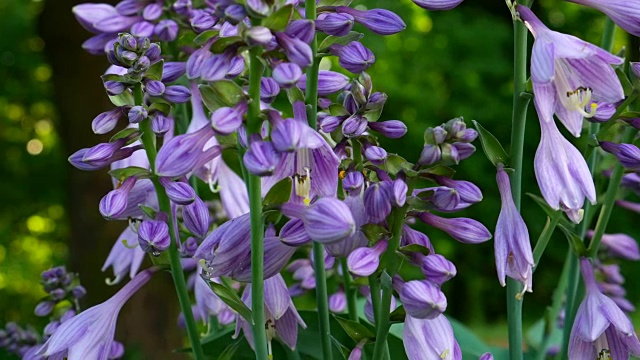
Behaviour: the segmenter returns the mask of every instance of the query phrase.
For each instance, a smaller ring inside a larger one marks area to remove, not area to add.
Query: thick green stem
[[[349,318],[354,321],[359,321],[357,307],[357,298],[356,289],[351,286],[351,282],[352,280],[348,270],[347,259],[343,257],[340,259],[343,277],[344,286],[344,290],[346,295]]]
[[[510,164],[515,171],[511,174],[511,189],[516,207],[520,210],[521,196],[521,184],[523,164],[523,151],[527,110],[530,98],[521,96],[526,90],[527,73],[526,69],[527,61],[527,29],[521,21],[514,21],[514,84]],[[522,299],[518,296],[522,290],[522,284],[508,277],[507,282],[507,312],[509,331],[509,352],[511,360],[522,360],[523,356],[522,347],[523,338],[522,333]],[[521,1],[525,6],[528,1]]]
[[[328,300],[328,293],[326,281],[326,274],[324,258],[324,247],[320,244],[314,241],[313,246],[313,252],[315,268],[316,286],[316,297],[317,299],[323,357],[326,360],[332,359],[332,342],[331,342]],[[315,129],[317,125],[318,80],[319,66],[319,60],[317,57],[317,35],[314,35],[310,45],[312,52],[313,62],[306,72],[307,77],[306,92],[307,117],[309,126]],[[317,15],[316,0],[305,0],[305,14],[307,19],[315,21]]]
[[[168,249],[171,272],[179,302],[180,308],[183,313],[188,336],[195,360],[202,360],[205,358],[201,345],[198,331],[194,316],[192,312],[191,303],[182,268],[175,234],[174,223],[172,216],[170,201],[163,186],[159,182],[158,178],[155,175],[152,180],[156,193],[160,210],[168,215],[169,232],[171,241]],[[149,118],[141,122],[139,127],[142,133],[141,140],[146,152],[151,168],[152,172],[155,172],[155,160],[157,156],[157,152],[155,138],[151,130]],[[143,104],[143,97],[141,85],[139,83],[134,89],[134,99],[136,104]]]
[[[251,268],[252,274],[251,287],[252,315],[253,321],[252,328],[256,357],[260,360],[265,360],[269,359],[265,327],[264,300],[264,224],[262,213],[261,179],[255,175],[247,174],[247,184],[250,207],[251,241]],[[248,106],[247,119],[247,137],[259,132],[261,127],[260,112],[260,86],[262,74],[264,70],[259,58],[262,48],[254,47],[249,50],[250,71],[249,76],[249,97],[251,101]]]
[[[387,268],[382,274],[380,279],[382,286],[382,297],[378,311],[378,316],[376,319],[376,325],[377,331],[373,357],[374,360],[382,360],[386,355],[388,333],[390,328],[389,320],[391,301],[393,290],[391,283],[393,277],[396,273],[400,265],[395,253],[400,244],[403,226],[408,207],[394,209],[392,215],[392,228],[391,230],[392,236],[389,241],[387,249],[383,257],[382,262],[387,264]]]

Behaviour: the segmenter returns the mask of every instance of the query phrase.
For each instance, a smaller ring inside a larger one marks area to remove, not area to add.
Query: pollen
[[[339,175],[339,179],[344,179],[345,175],[346,172],[343,170],[341,170],[338,175]]]
[[[574,90],[566,93],[568,102],[564,106],[569,110],[578,111],[583,117],[590,118],[594,116],[596,112],[597,108],[597,104],[592,102],[592,88],[580,86]],[[588,112],[584,109],[588,107],[589,108]]]

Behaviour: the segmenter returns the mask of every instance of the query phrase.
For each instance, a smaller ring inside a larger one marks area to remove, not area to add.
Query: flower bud
[[[126,33],[124,33],[119,36],[119,40],[118,41],[121,46],[126,49],[130,51],[134,51],[135,52],[137,48],[137,42],[134,36],[130,34]]]
[[[375,324],[375,320],[374,318],[372,300],[370,295],[369,295],[365,304],[364,311],[365,316],[370,323]],[[396,308],[396,300],[395,296],[391,296],[390,312],[393,312]]]
[[[121,0],[115,7],[116,11],[121,15],[128,16],[133,15],[137,15],[144,7],[144,3],[136,0]]]
[[[428,198],[432,203],[438,210],[448,212],[457,210],[460,202],[460,196],[456,190],[445,186],[424,189],[414,190],[414,197],[418,192],[427,191],[431,191],[434,193]]]
[[[280,232],[280,241],[287,245],[292,246],[301,246],[310,242],[311,240],[305,229],[303,221],[299,219],[294,219],[287,222],[282,228]]]
[[[347,303],[346,299],[346,295],[344,291],[340,290],[337,290],[339,291],[329,296],[328,303],[329,301],[329,310],[334,313],[341,313],[345,311]]]
[[[152,21],[159,19],[163,12],[162,4],[160,3],[151,3],[144,8],[142,15],[145,20]]]
[[[190,258],[194,256],[196,251],[197,251],[198,245],[198,241],[194,238],[193,237],[189,237],[186,241],[182,243],[182,245],[180,249],[181,255],[185,256],[186,257],[190,257]]]
[[[492,238],[491,234],[484,225],[475,220],[466,218],[442,218],[427,212],[422,212],[419,217],[424,223],[444,231],[454,238],[456,240],[464,243],[473,244],[484,242]]]
[[[39,303],[38,303],[35,308],[34,313],[36,316],[43,317],[49,315],[53,310],[56,304],[54,301],[43,301]]]
[[[163,66],[163,70],[162,81],[165,82],[172,82],[176,80],[184,74],[186,70],[186,63],[182,62],[165,62]]]
[[[226,107],[222,107],[213,112],[211,116],[211,125],[215,131],[223,135],[228,135],[234,132],[242,125],[244,112],[241,106],[236,108]]]
[[[412,0],[415,4],[425,9],[434,11],[435,10],[449,10],[454,8],[460,4],[464,0]]]
[[[260,97],[261,100],[267,103],[272,103],[280,92],[280,87],[276,81],[272,78],[268,77],[261,78]]]
[[[241,22],[247,15],[245,9],[242,5],[236,4],[232,4],[227,6],[224,11],[224,15],[227,21],[232,24],[235,25]]]
[[[457,270],[454,264],[441,255],[437,254],[430,254],[430,255],[423,257],[420,265],[423,272],[427,279],[428,280],[438,285],[441,285],[452,278],[457,274]]]
[[[272,74],[274,80],[280,85],[284,88],[288,88],[294,85],[302,76],[302,72],[300,68],[297,64],[291,63],[281,63],[274,68]]]
[[[123,112],[121,108],[116,108],[110,111],[104,112],[95,117],[92,122],[92,129],[95,134],[105,134],[109,132],[114,129],[122,115]]]
[[[160,20],[157,24],[154,29],[154,34],[162,41],[168,42],[176,39],[178,31],[179,30],[178,25],[175,21],[166,19],[164,20]]]
[[[460,160],[460,157],[458,153],[457,147],[454,147],[452,144],[448,143],[444,143],[440,145],[439,145],[442,152],[442,159],[444,163],[449,164],[458,164]]]
[[[635,169],[640,168],[640,149],[632,144],[618,144],[606,141],[603,141],[599,143],[603,150],[612,154],[617,157],[621,165],[626,168],[631,169]]]
[[[172,138],[161,147],[156,158],[156,172],[157,176],[176,177],[183,176],[198,168],[220,154],[220,147],[216,146],[210,147],[203,151],[205,145],[214,135],[213,128],[206,126],[201,129],[193,133],[179,135]]]
[[[282,48],[290,62],[297,64],[302,68],[308,67],[313,61],[313,55],[310,46],[302,40],[282,32],[280,32],[275,35],[278,43]]]
[[[200,198],[196,196],[194,201],[190,204],[183,207],[183,215],[184,225],[188,231],[199,238],[204,238],[207,234],[209,230],[210,220],[210,214],[207,206]]]
[[[80,299],[86,296],[87,291],[86,290],[82,285],[78,285],[71,290],[71,293],[74,299]]]
[[[173,119],[167,116],[160,112],[157,112],[152,115],[151,120],[151,130],[158,136],[162,136],[173,129]]]
[[[342,182],[343,186],[343,189],[349,193],[349,195],[359,195],[362,190],[364,183],[364,177],[362,172],[351,171],[347,173]]]
[[[350,137],[354,137],[361,136],[365,132],[367,128],[368,122],[366,118],[358,115],[353,115],[348,118],[343,122],[342,127],[342,131],[345,136]]]
[[[346,118],[346,116],[322,116],[319,120],[319,127],[323,132],[328,134],[336,130]]]
[[[391,184],[389,191],[390,199],[393,206],[398,207],[402,207],[405,203],[408,190],[408,186],[404,181],[400,179],[395,179]]]
[[[273,128],[271,135],[271,139],[275,148],[279,152],[293,152],[299,149],[301,140],[303,140],[304,124],[296,120],[290,120],[284,120],[277,122]]]
[[[387,157],[387,153],[383,148],[376,146],[371,146],[366,150],[364,154],[366,159],[368,160],[375,165],[381,165],[385,162]]]
[[[352,15],[347,14],[331,13],[321,13],[318,17],[315,23],[317,30],[321,31],[329,35],[338,36],[338,37],[347,35],[351,30],[355,21]]]
[[[636,240],[627,234],[618,233],[616,234],[603,234],[602,239],[602,246],[610,255],[624,259],[631,260],[640,260],[640,252]],[[591,238],[593,235],[593,231],[591,230],[587,232],[587,237]]]
[[[155,256],[159,256],[161,252],[169,248],[170,244],[169,228],[166,222],[154,220],[145,220],[140,225],[138,229],[138,244],[142,250]]]
[[[113,81],[109,80],[104,82],[104,86],[108,94],[113,96],[118,95],[124,92],[127,88],[127,86],[123,83],[117,81]]]
[[[149,50],[151,46],[151,42],[149,38],[147,37],[139,37],[137,40],[137,51],[143,53],[145,56],[148,49]],[[155,44],[158,48],[159,50],[159,45]]]
[[[250,42],[261,45],[268,45],[273,41],[274,37],[270,29],[262,26],[255,26],[248,29],[245,34]]]
[[[382,183],[376,183],[367,188],[364,193],[364,201],[369,219],[372,223],[380,223],[385,220],[387,216],[391,213],[391,208],[392,206],[390,197],[388,184]]]
[[[246,0],[247,11],[254,17],[268,17],[271,13],[271,7],[263,0]]]
[[[151,37],[154,33],[154,31],[155,27],[153,23],[146,21],[140,21],[134,24],[133,24],[130,30],[131,34],[132,34],[139,37]]]
[[[218,20],[217,18],[205,12],[200,12],[193,16],[190,22],[191,26],[194,31],[198,33],[203,32],[210,29],[214,27]]]
[[[206,81],[218,81],[224,79],[228,72],[231,64],[231,58],[226,54],[217,54],[208,58],[203,64],[201,72],[201,78]]]
[[[377,122],[370,122],[369,125],[371,129],[380,133],[384,136],[390,138],[399,138],[405,135],[407,131],[407,127],[402,121],[396,120],[387,120],[389,121]]]
[[[486,352],[480,356],[479,360],[494,360],[494,358],[492,354],[488,352]],[[416,0],[414,0],[415,3]]]
[[[105,219],[110,220],[117,218],[127,209],[129,193],[137,181],[135,177],[130,177],[123,182],[120,187],[107,193],[101,200],[99,206],[99,211]]]
[[[313,20],[301,19],[299,20],[295,20],[290,22],[285,29],[285,33],[293,37],[295,37],[308,44],[310,44],[314,37],[315,33],[315,26]]]
[[[372,247],[363,247],[353,250],[347,259],[348,270],[354,275],[364,277],[373,274],[378,268],[382,254],[386,251],[388,245],[386,240],[381,240]]]
[[[441,160],[441,150],[439,145],[428,144],[424,146],[417,164],[422,165],[426,165],[426,166],[434,164]]]
[[[134,106],[129,110],[128,114],[128,118],[130,123],[135,124],[139,123],[148,117],[148,113],[144,106]]]
[[[388,98],[388,96],[384,93],[378,92],[374,92],[368,99],[366,104],[365,105],[365,110],[371,111],[380,110],[383,108]]]
[[[475,146],[469,143],[457,142],[456,142],[452,144],[452,146],[455,150],[457,154],[458,161],[460,161],[468,158],[472,155],[473,155],[476,149]]]
[[[335,198],[327,197],[318,200],[308,206],[287,203],[282,206],[282,212],[287,216],[301,219],[304,223],[306,231],[312,240],[325,244],[339,242],[349,237],[355,233],[355,220],[348,206],[343,202]]]
[[[435,179],[439,184],[456,190],[458,193],[462,201],[468,203],[475,203],[480,202],[483,198],[481,190],[477,186],[470,182],[466,181],[458,180],[454,180],[450,178],[443,176],[436,176]]]
[[[148,95],[153,97],[157,97],[162,96],[165,90],[165,86],[163,82],[155,80],[147,80],[145,83],[145,90]]]
[[[334,45],[330,47],[331,54],[338,56],[340,66],[349,71],[356,74],[361,73],[370,67],[375,61],[375,56],[371,51],[359,42],[354,41],[346,45]]]
[[[179,205],[188,205],[194,202],[196,197],[195,191],[188,183],[184,182],[174,182],[169,179],[165,177],[161,177],[160,182],[166,190],[166,193],[170,200]]]
[[[358,10],[344,6],[338,6],[336,9],[336,13],[341,14],[348,14],[353,16],[354,20],[366,27],[373,32],[380,35],[391,35],[399,32],[405,29],[406,25],[399,16],[392,12],[384,9]]]
[[[170,86],[166,86],[163,97],[168,101],[175,103],[184,103],[190,100],[191,94],[188,88],[184,86],[178,85],[174,85]]]
[[[251,143],[248,150],[243,157],[243,161],[248,171],[252,174],[258,176],[267,176],[273,174],[280,161],[280,155],[276,150],[271,142],[258,140]]]
[[[440,288],[431,282],[426,280],[415,280],[409,281],[404,284],[400,293],[400,298],[408,315],[414,318],[423,319],[432,319],[443,313],[447,307],[447,300]]]
[[[186,74],[188,79],[194,79],[200,77],[203,71],[205,63],[212,57],[209,46],[203,46],[203,47],[195,51],[191,54],[187,60],[185,67]]]

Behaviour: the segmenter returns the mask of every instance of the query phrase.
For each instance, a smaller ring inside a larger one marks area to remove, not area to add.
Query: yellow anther
[[[343,170],[339,172],[339,179],[344,179],[345,175],[346,172]]]

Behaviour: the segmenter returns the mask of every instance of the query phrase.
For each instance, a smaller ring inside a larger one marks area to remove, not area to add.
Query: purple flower
[[[190,204],[183,207],[183,216],[184,224],[188,231],[199,238],[204,238],[209,230],[210,220],[210,216],[208,207],[200,198],[196,196],[195,201]]]
[[[442,230],[446,232],[455,239],[463,243],[474,244],[484,242],[491,239],[491,234],[484,225],[475,220],[467,218],[442,218],[427,212],[425,212],[420,214],[419,218],[425,223]]]
[[[162,41],[169,42],[167,41],[172,41],[176,39],[179,28],[177,23],[173,20],[165,19],[166,20],[161,20],[155,25],[154,32],[157,37]]]
[[[335,198],[326,197],[320,199],[308,206],[290,203],[283,204],[282,211],[286,216],[301,219],[303,222],[306,230],[312,240],[322,243],[335,243],[343,240],[349,237],[355,233],[356,224],[352,214],[348,206],[343,202]]]
[[[188,101],[191,95],[190,91],[186,87],[179,85],[172,85],[166,87],[163,96],[165,100],[175,103],[184,103]]]
[[[369,219],[372,223],[380,223],[384,221],[391,212],[392,205],[389,191],[390,186],[390,182],[381,182],[370,185],[364,192],[364,203]]]
[[[266,77],[261,78],[260,97],[261,100],[267,103],[272,103],[280,92],[280,87],[278,83],[272,78]]]
[[[346,309],[347,303],[346,295],[344,291],[342,290],[338,290],[337,292],[329,296],[329,308],[331,312],[336,313],[341,313]]]
[[[299,20],[294,20],[289,23],[285,29],[285,33],[291,36],[295,37],[308,44],[310,44],[314,37],[315,33],[315,26],[313,20],[301,19]]]
[[[195,170],[220,154],[220,150],[219,146],[214,146],[204,149],[205,145],[214,135],[213,129],[209,126],[204,126],[198,131],[174,137],[161,147],[156,159],[156,174],[165,177],[176,177],[183,176]]]
[[[418,164],[422,165],[426,165],[426,166],[434,164],[440,161],[442,157],[442,153],[439,145],[428,144],[424,146],[419,158]]]
[[[461,4],[463,0],[412,0],[415,4],[425,9],[430,10],[448,10],[452,9]]]
[[[338,56],[340,66],[353,73],[358,74],[369,68],[375,61],[375,56],[371,51],[359,42],[355,41],[345,45],[335,45],[331,46],[330,50],[332,54]]]
[[[323,96],[327,96],[342,90],[349,84],[349,78],[342,74],[336,72],[325,70],[320,70],[318,80],[318,95]],[[303,74],[298,81],[297,84],[300,89],[304,91],[306,88],[306,74]]]
[[[531,76],[535,98],[535,105],[541,123],[552,122],[554,113],[571,133],[576,137],[580,136],[583,117],[593,117],[597,106],[595,102],[615,103],[625,98],[620,82],[611,65],[620,65],[624,60],[591,44],[572,36],[550,30],[526,7],[518,4],[517,9],[522,19],[535,38],[531,60]]]
[[[628,235],[621,233],[615,234],[603,234],[602,239],[602,246],[610,255],[624,259],[631,260],[640,260],[640,251],[638,247],[638,244],[635,239]],[[594,232],[590,229],[587,233],[587,237],[591,238]]]
[[[228,135],[234,133],[242,124],[243,120],[243,116],[246,111],[246,106],[242,103],[234,107],[222,107],[213,112],[211,116],[211,125],[216,132],[223,135]]]
[[[316,22],[315,22],[317,30],[321,31],[329,35],[338,36],[344,36],[348,34],[351,30],[355,21],[354,17],[348,14],[330,13],[321,13],[317,18]]]
[[[310,46],[306,42],[282,32],[277,32],[275,36],[278,43],[282,48],[286,55],[289,61],[298,65],[302,68],[308,67],[313,61],[313,55]]]
[[[483,354],[479,357],[479,360],[494,360],[494,358],[492,354],[488,352],[487,352]]]
[[[92,122],[92,129],[95,134],[105,134],[113,130],[124,113],[122,108],[115,108],[115,109],[102,113],[95,117]]]
[[[37,353],[43,356],[50,357],[66,352],[69,359],[106,359],[109,354],[114,337],[117,318],[121,308],[141,287],[147,283],[157,268],[149,268],[136,276],[110,299],[86,310],[61,324]]]
[[[172,181],[168,178],[160,178],[160,182],[166,190],[167,195],[171,201],[179,205],[186,205],[190,204],[195,200],[196,196],[195,190],[191,187],[188,183],[179,181],[175,182]]]
[[[595,186],[585,160],[577,149],[568,141],[561,134],[553,121],[541,121],[542,136],[534,160],[534,166],[536,178],[545,201],[555,210],[562,209],[574,223],[579,223],[582,219],[583,213],[582,208],[585,197],[594,204],[596,200]]]
[[[212,82],[222,80],[226,77],[231,67],[232,58],[230,54],[223,53],[221,54],[216,54],[209,57],[203,62],[201,72],[201,79],[206,81],[210,81]]]
[[[415,280],[404,283],[400,292],[400,298],[404,306],[408,316],[419,319],[433,319],[441,314],[446,310],[447,304],[447,300],[444,294],[437,285],[427,280]]]
[[[163,93],[164,95],[165,88],[166,88],[163,82],[155,80],[150,80],[145,82],[145,90],[148,95],[153,97],[157,97],[162,96]]]
[[[380,258],[387,248],[388,244],[386,240],[381,240],[372,247],[363,247],[356,249],[349,254],[347,261],[348,268],[351,273],[355,275],[364,277],[373,274],[379,266]]]
[[[195,274],[194,287],[194,295],[196,303],[196,306],[204,323],[208,324],[210,316],[217,316],[228,307],[213,291],[207,283],[200,275],[199,272]],[[213,282],[219,283],[219,279],[212,279]]]
[[[526,291],[532,292],[532,268],[534,263],[528,231],[525,223],[517,209],[513,200],[508,175],[500,165],[499,165],[496,178],[501,197],[502,205],[495,232],[495,239],[494,243],[496,266],[499,281],[502,286],[506,286],[505,277],[508,276],[522,283],[524,286],[523,292]]]
[[[364,155],[366,159],[370,161],[375,165],[381,165],[385,162],[387,157],[387,153],[383,148],[376,146],[371,146],[365,151]]]
[[[302,72],[300,68],[297,64],[293,63],[281,63],[274,68],[272,74],[274,80],[284,88],[288,88],[294,85],[302,76]]]
[[[470,182],[461,180],[454,180],[450,178],[443,176],[436,176],[435,179],[440,185],[446,186],[453,189],[457,191],[460,197],[461,202],[471,204],[476,203],[482,201],[483,197],[481,190],[474,184]]]
[[[636,36],[640,36],[640,4],[634,1],[618,0],[566,0],[568,1],[592,7],[604,13],[614,21],[619,26],[631,34]]]
[[[580,265],[586,289],[586,296],[578,309],[571,333],[569,344],[569,359],[595,359],[602,350],[609,350],[613,359],[628,359],[630,355],[640,356],[640,343],[635,333],[632,323],[620,308],[610,299],[599,291],[590,261],[585,257],[580,260]]]
[[[258,176],[268,176],[273,174],[281,160],[281,157],[274,147],[272,142],[266,141],[258,140],[252,142],[249,148],[243,157],[243,161],[247,170],[252,174]]]
[[[86,29],[95,34],[106,33],[110,33],[114,34],[114,38],[118,36],[115,33],[128,29],[131,25],[139,20],[139,17],[121,16],[113,6],[106,4],[97,4],[87,3],[74,6],[72,11],[80,24]]]
[[[129,194],[135,185],[137,180],[135,177],[129,177],[116,189],[111,191],[101,199],[99,206],[99,210],[103,217],[109,220],[120,217],[127,209]]]
[[[411,316],[407,316],[404,324],[403,337],[405,350],[409,360],[439,359],[446,360],[462,360],[462,352],[454,336],[453,329],[445,316],[442,314],[432,319],[418,319]]]
[[[138,229],[138,241],[139,245],[142,250],[155,256],[159,256],[161,252],[169,248],[170,243],[169,228],[165,221],[151,220],[145,220],[140,225]]]
[[[163,66],[163,70],[162,81],[165,82],[172,82],[176,80],[184,74],[186,70],[186,63],[182,62],[165,62]]]
[[[454,264],[441,255],[437,254],[431,254],[423,257],[420,265],[423,272],[427,279],[428,280],[438,285],[442,285],[445,282],[456,276],[457,270]]]
[[[402,121],[396,120],[387,120],[389,121],[377,122],[369,122],[369,126],[371,129],[380,133],[384,136],[390,138],[399,138],[405,135],[407,131],[407,127]]]
[[[599,142],[603,150],[614,155],[624,167],[632,170],[636,170],[640,169],[640,149],[636,146],[632,144],[618,144],[606,141]]]
[[[108,267],[112,267],[115,279],[109,281],[110,284],[114,284],[118,283],[128,274],[132,279],[137,273],[144,258],[145,254],[137,244],[137,234],[128,226],[121,234],[112,248],[102,268],[103,273]]]
[[[341,14],[346,14],[350,15],[359,23],[366,27],[373,32],[380,35],[391,35],[399,32],[405,29],[406,25],[398,15],[388,10],[382,9],[362,10],[358,10],[344,6],[338,6],[336,9],[336,13]]]

